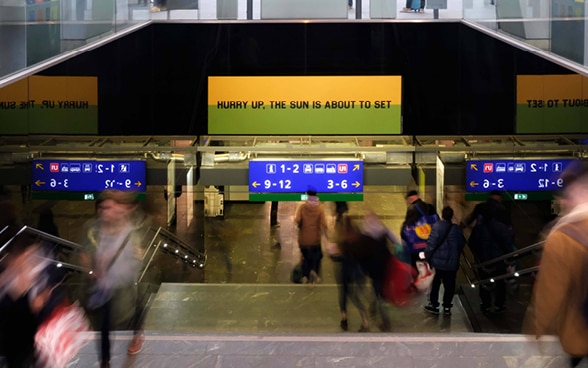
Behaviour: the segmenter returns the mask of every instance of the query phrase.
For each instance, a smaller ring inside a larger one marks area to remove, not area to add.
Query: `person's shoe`
[[[431,305],[433,304],[429,304],[425,306],[424,305],[424,310],[430,313],[435,315],[439,315],[439,308],[435,306]]]
[[[135,335],[134,336],[128,348],[128,355],[135,355],[139,353],[142,349],[144,344],[144,336],[142,333]]]
[[[494,313],[495,313],[499,314],[504,312],[506,310],[506,306],[499,306],[494,309]]]
[[[413,11],[409,8],[404,8],[399,11],[403,13],[409,13]]]
[[[451,308],[444,308],[443,311],[443,315],[446,316],[450,316],[452,315],[451,310]]]
[[[370,332],[370,328],[367,326],[361,326],[358,331],[359,332],[361,333]]]
[[[305,276],[303,277],[302,278],[302,284],[308,284],[309,282],[309,278]]]
[[[320,280],[317,273],[313,270],[311,271],[310,272],[310,278],[309,282],[313,284],[316,284],[320,282]]]
[[[272,227],[276,227],[276,228],[281,226],[282,225],[278,222],[275,223],[270,226]]]
[[[378,326],[381,331],[384,332],[391,332],[392,330],[392,328],[390,324],[388,323],[384,323]]]
[[[340,326],[343,331],[348,331],[348,321],[345,319],[340,321]]]

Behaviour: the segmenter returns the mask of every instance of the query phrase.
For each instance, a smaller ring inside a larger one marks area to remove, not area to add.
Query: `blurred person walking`
[[[110,367],[110,329],[133,328],[134,335],[127,352],[132,355],[138,353],[142,348],[144,339],[142,330],[143,314],[137,299],[137,281],[142,264],[141,230],[145,225],[146,217],[139,204],[136,193],[112,190],[108,190],[101,193],[97,201],[97,217],[88,230],[84,244],[86,250],[80,257],[84,265],[93,270],[93,284],[88,302],[89,308],[95,310],[100,318],[100,359],[101,367]]]
[[[298,228],[298,242],[303,259],[302,260],[303,283],[309,283],[313,284],[319,282],[320,264],[323,257],[321,243],[322,237],[327,237],[327,226],[324,208],[320,202],[316,191],[312,190],[307,190],[307,201],[298,207],[295,216],[294,221]]]
[[[465,240],[461,228],[457,225],[452,223],[454,212],[452,208],[448,206],[442,209],[442,220],[434,224],[430,235],[427,241],[427,247],[425,251],[425,258],[435,270],[435,275],[432,284],[429,296],[429,304],[423,308],[429,312],[435,314],[439,314],[439,290],[442,283],[444,287],[443,302],[443,313],[446,317],[451,315],[452,302],[455,293],[456,279],[461,254],[465,245]]]
[[[335,203],[336,223],[340,223],[343,218],[344,214],[348,212],[349,211],[349,207],[347,202],[343,201],[336,201]]]
[[[358,310],[361,318],[361,326],[358,332],[369,332],[369,322],[367,314],[367,310],[361,298],[365,277],[358,261],[350,255],[344,252],[350,248],[352,243],[357,242],[361,240],[361,233],[349,216],[344,216],[338,228],[338,246],[335,252],[329,252],[327,247],[327,251],[331,257],[339,266],[335,274],[336,280],[339,285],[339,307],[341,315],[340,328],[346,332],[349,328],[348,323],[347,302],[348,298]]]
[[[391,320],[387,310],[387,303],[384,297],[384,291],[390,258],[392,255],[388,246],[388,241],[396,244],[400,242],[397,236],[387,227],[381,222],[379,218],[373,211],[369,211],[364,217],[360,227],[362,235],[360,240],[351,251],[359,261],[364,273],[370,277],[372,281],[372,286],[375,296],[375,300],[371,309],[376,311],[379,315],[382,321],[379,327],[381,331],[388,332],[392,331]]]
[[[38,238],[28,233],[17,234],[22,227],[15,204],[9,194],[4,188],[0,186],[0,230],[3,230],[0,237],[0,355],[4,355],[9,368],[33,367],[35,363],[35,336],[42,323],[48,319],[56,305],[63,301],[64,293],[59,286],[65,278],[65,271],[54,267],[52,263],[52,255],[40,243]]]
[[[500,191],[492,190],[487,201],[477,204],[471,214],[464,219],[462,226],[465,227],[476,221],[469,238],[469,246],[478,262],[483,263],[512,252],[516,249],[514,245],[514,234],[510,225],[510,217],[506,208],[502,202],[502,195]],[[481,310],[483,314],[488,315],[492,312],[492,298],[494,294],[494,313],[502,313],[506,308],[506,280],[502,279],[489,284],[480,285],[479,294],[481,301]],[[507,273],[507,262],[501,261],[483,267],[478,270],[479,279],[483,280],[502,275]]]
[[[588,354],[588,302],[588,233],[588,167],[586,163],[577,162],[570,165],[562,175],[564,189],[561,201],[566,212],[553,227],[547,236],[543,249],[540,268],[534,288],[532,299],[527,311],[524,326],[524,332],[534,333],[538,337],[549,334],[557,335],[565,352],[570,355],[570,367],[576,367]]]

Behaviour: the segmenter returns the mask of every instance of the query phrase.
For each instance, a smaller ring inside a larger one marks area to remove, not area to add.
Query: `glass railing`
[[[58,56],[66,56],[68,52],[133,31],[135,27],[144,25],[151,21],[191,21],[230,20],[245,21],[286,20],[357,21],[361,20],[412,21],[460,20],[480,30],[564,60],[583,71],[586,65],[585,16],[587,3],[570,0],[427,0],[423,11],[406,9],[407,0],[291,0],[0,0],[0,79],[22,72]]]

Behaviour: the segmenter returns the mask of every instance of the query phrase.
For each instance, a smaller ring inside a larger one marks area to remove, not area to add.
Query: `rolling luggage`
[[[421,0],[412,0],[411,6],[411,10],[418,12],[420,11],[421,4]]]

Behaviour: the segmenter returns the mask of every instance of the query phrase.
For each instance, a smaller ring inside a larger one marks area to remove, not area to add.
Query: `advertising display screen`
[[[563,181],[560,177],[563,171],[574,159],[550,159],[548,160],[538,159],[536,160],[470,160],[466,162],[466,192],[488,192],[493,190],[508,191],[554,191],[562,189],[563,185]]]
[[[249,165],[249,191],[253,193],[303,193],[310,189],[314,190],[320,193],[358,193],[363,192],[363,162],[359,160],[250,160]]]
[[[146,162],[139,160],[75,160],[44,159],[33,161],[32,187],[34,191],[60,191],[83,192],[97,192],[109,189],[128,191],[135,191],[144,192],[146,188]]]

